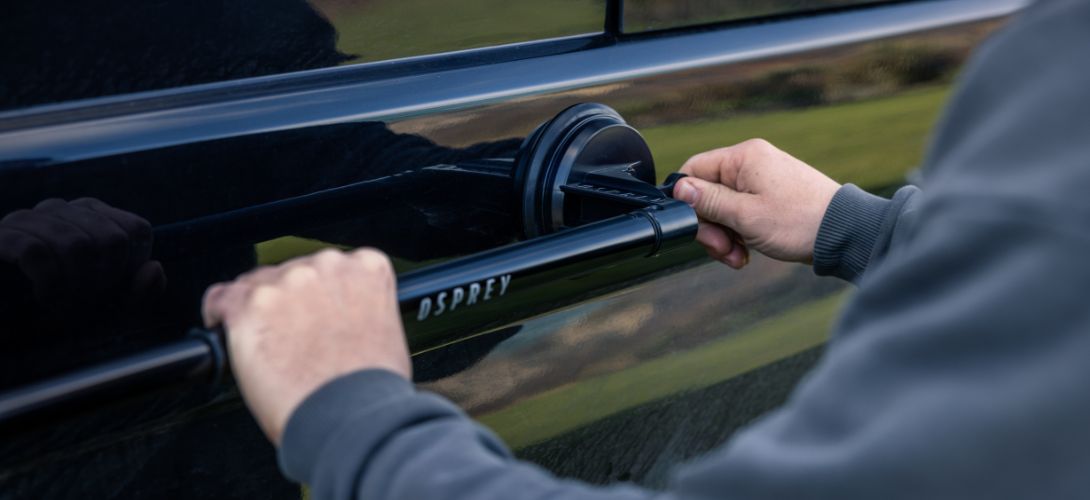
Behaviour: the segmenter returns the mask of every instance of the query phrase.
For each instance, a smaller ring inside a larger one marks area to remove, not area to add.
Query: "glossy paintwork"
[[[595,220],[485,252],[426,267],[397,276],[397,299],[411,352],[421,352],[459,342],[482,330],[550,311],[552,305],[578,295],[593,295],[603,287],[652,273],[679,261],[673,252],[692,244],[697,230],[697,216],[690,205],[666,197],[651,186],[655,197],[643,200],[643,206],[635,209],[626,202],[620,207],[628,213]],[[151,392],[175,383],[220,384],[227,368],[226,346],[223,331],[195,327],[182,339],[152,349],[69,372],[0,393],[0,426],[9,430],[17,425],[34,425],[60,414],[104,406],[123,398]],[[626,262],[634,271],[628,276],[600,270],[618,262]],[[581,182],[564,187],[592,187]]]
[[[513,3],[503,0],[448,1],[440,0],[373,0],[362,2],[347,0],[275,0],[222,2],[214,0],[143,2],[137,5],[115,0],[95,0],[76,3],[51,0],[9,5],[0,20],[0,110],[283,73],[602,31],[606,3],[601,0],[549,0]]]
[[[106,101],[81,109],[66,104],[30,115],[0,115],[0,185],[4,214],[51,196],[93,196],[148,218],[156,226],[419,167],[508,155],[533,128],[573,102],[601,101],[619,110],[649,141],[661,178],[693,152],[761,135],[837,177],[873,190],[895,187],[916,163],[960,61],[1020,2],[949,1],[907,4],[714,31],[607,41],[588,38],[529,48],[538,58],[522,59],[503,48],[482,68],[466,58],[319,70],[299,77],[268,77],[247,86],[226,83]],[[693,246],[675,268],[602,286],[594,295],[572,295],[551,305],[557,311],[420,354],[414,358],[418,382],[453,399],[506,439],[520,454],[561,474],[598,482],[622,480],[661,487],[671,467],[727,438],[738,427],[777,405],[817,355],[845,287],[835,281],[814,278],[806,266],[778,264],[758,256],[740,273],[704,260]],[[298,489],[277,476],[274,456],[229,386],[212,396],[200,388],[173,388],[0,439],[0,492],[12,497],[298,496]],[[8,363],[1,379],[5,387],[174,338],[196,321],[196,302],[204,286],[262,263],[275,262],[325,246],[373,244],[395,255],[400,269],[496,247],[517,237],[513,217],[487,209],[460,215],[438,204],[409,203],[403,199],[426,191],[410,187],[387,197],[389,218],[371,213],[331,227],[314,227],[250,247],[198,246],[164,263],[169,282],[164,302],[147,317],[108,317],[82,318],[80,334],[48,338],[46,330],[25,329],[44,341],[18,346],[22,362]],[[616,271],[633,272],[630,260],[611,264]]]
[[[591,39],[567,41],[555,48],[565,53],[519,60],[507,50],[496,50],[500,62],[487,65],[487,78],[460,58],[453,61],[454,70],[435,60],[408,63],[408,69],[389,63],[322,70],[296,76],[267,77],[246,86],[224,83],[183,90],[156,92],[125,101],[113,98],[79,108],[79,120],[73,120],[74,105],[52,107],[25,114],[0,114],[0,166],[10,162],[26,165],[81,160],[168,146],[324,125],[372,120],[396,123],[419,115],[436,115],[433,120],[443,120],[443,113],[469,108],[487,112],[481,105],[575,89],[584,89],[659,74],[728,64],[878,38],[1008,14],[1026,3],[1020,0],[958,0],[898,5],[865,11],[689,34],[634,39],[626,43],[602,44]],[[519,128],[511,128],[504,119],[491,119],[486,130],[462,132],[479,138],[522,136],[563,108],[526,109]],[[543,48],[520,47],[518,51],[549,54],[552,43]],[[592,100],[593,91],[584,91],[585,100]],[[401,77],[401,71],[414,71],[419,73]]]
[[[714,263],[679,271],[615,295],[521,324],[520,333],[502,343],[473,367],[425,386],[451,397],[499,434],[523,456],[574,477],[599,482],[620,479],[663,487],[669,468],[725,439],[731,431],[781,403],[786,391],[814,359],[848,287],[839,281],[814,277],[807,266],[777,263],[755,255],[752,263],[740,273]],[[998,24],[983,22],[894,38],[710,68],[703,68],[536,98],[443,118],[459,125],[447,127],[424,118],[395,124],[399,130],[423,130],[449,141],[477,139],[472,131],[489,133],[491,121],[498,120],[509,130],[528,109],[558,107],[590,95],[619,109],[649,139],[661,176],[677,167],[692,153],[761,136],[795,153],[842,182],[853,182],[873,192],[891,193],[921,161],[927,138],[962,60]],[[572,451],[575,442],[591,443]],[[703,411],[714,400],[715,412]]]

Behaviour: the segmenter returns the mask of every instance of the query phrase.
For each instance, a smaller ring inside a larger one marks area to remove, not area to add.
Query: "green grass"
[[[692,154],[756,137],[762,137],[823,171],[839,182],[852,182],[865,188],[878,188],[903,183],[905,173],[921,161],[928,135],[949,92],[947,87],[922,89],[892,97],[826,107],[739,116],[734,118],[642,128],[641,132],[647,140],[654,154],[659,179],[679,168]],[[275,264],[296,256],[307,254],[332,245],[296,237],[283,237],[256,245],[259,263],[263,265]],[[420,266],[395,259],[395,267],[404,270]]]
[[[354,62],[383,60],[393,58],[427,54],[600,31],[604,17],[604,2],[600,0],[551,0],[547,2],[499,0],[477,0],[470,2],[455,2],[447,0],[379,0],[328,16],[338,33],[337,47],[341,52],[359,56]]]
[[[648,127],[641,130],[653,151],[659,178],[676,170],[694,153],[737,143],[752,138],[764,138],[784,150],[823,171],[839,182],[851,182],[864,187],[882,187],[903,182],[905,173],[920,163],[929,134],[949,93],[948,87],[922,89],[891,97],[825,107],[786,111],[694,123]]]
[[[478,420],[495,431],[514,449],[534,444],[624,410],[674,394],[710,386],[823,343],[832,321],[842,302],[843,294],[836,294],[801,305],[790,311],[759,323],[752,327],[688,351],[658,358],[631,368],[560,387],[494,412],[477,416]]]
[[[660,176],[679,167],[692,153],[761,136],[822,170],[839,181],[874,187],[902,183],[905,172],[919,163],[928,134],[949,91],[945,88],[928,88],[893,97],[834,106],[738,117],[729,119],[644,128],[643,132],[655,154]],[[655,359],[625,370],[562,386],[477,418],[496,431],[514,448],[528,446],[611,415],[682,391],[695,390],[715,384],[821,344],[843,298],[839,294],[807,303],[743,330],[688,351]],[[268,265],[327,246],[319,241],[288,237],[258,244],[259,262]]]
[[[864,187],[882,187],[903,182],[906,172],[920,163],[930,131],[950,91],[947,87],[922,89],[896,96],[826,107],[768,113],[694,123],[647,127],[641,130],[654,152],[659,177],[676,170],[691,154],[760,136],[820,169],[840,182],[853,182]],[[823,343],[844,295],[838,294],[798,306],[792,310],[692,350],[656,359],[626,370],[563,386],[477,418],[502,436],[514,449],[528,446],[630,408],[680,392],[705,388]]]
[[[736,0],[728,2],[678,2],[674,0],[644,0],[637,2],[630,2],[625,5],[624,18],[626,32],[634,32],[733,20],[780,14],[803,12],[833,7],[880,2],[884,0],[832,0],[799,2],[795,0]]]
[[[317,252],[325,248],[333,248],[348,249],[349,247],[336,245],[317,240],[291,236],[286,236],[255,244],[258,265],[273,265],[281,263],[295,257],[306,255]]]
[[[346,245],[340,245],[313,239],[291,236],[285,236],[262,242],[255,245],[255,249],[257,256],[257,264],[262,266],[279,264],[296,257],[308,255],[327,248],[349,250],[354,247]],[[389,256],[396,271],[400,273],[426,266],[437,262],[443,259],[436,259],[420,262],[409,261],[395,256]]]

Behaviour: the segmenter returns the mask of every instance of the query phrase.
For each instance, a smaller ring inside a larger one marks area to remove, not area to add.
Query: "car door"
[[[762,136],[835,178],[887,194],[908,181],[962,63],[1023,2],[1014,0],[703,2],[694,0],[390,1],[159,2],[139,5],[103,0],[77,6],[62,2],[22,3],[0,24],[5,54],[0,90],[0,278],[5,324],[0,400],[43,381],[179,341],[200,322],[199,305],[204,288],[249,270],[327,248],[377,247],[392,256],[404,287],[456,265],[473,266],[515,244],[528,249],[547,241],[583,260],[577,272],[542,271],[531,280],[500,274],[456,283],[403,305],[417,384],[450,398],[503,438],[518,455],[560,475],[598,483],[626,481],[661,489],[673,467],[726,441],[734,431],[781,404],[819,355],[848,287],[800,265],[779,263],[758,255],[740,272],[710,261],[694,242],[666,252],[573,250],[573,235],[606,215],[538,227],[532,215],[546,201],[527,195],[525,165],[540,126],[578,103],[599,103],[594,109],[639,131],[653,158],[636,162],[660,183],[693,153]],[[0,426],[0,489],[5,497],[299,497],[299,489],[278,475],[275,453],[247,413],[228,375],[214,384],[199,376],[178,384],[141,372],[142,388],[41,412]],[[636,208],[603,198],[610,217]]]

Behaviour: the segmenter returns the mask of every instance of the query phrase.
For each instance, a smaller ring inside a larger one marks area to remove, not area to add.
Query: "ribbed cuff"
[[[832,275],[851,282],[856,282],[866,269],[876,242],[880,235],[891,204],[890,200],[870,194],[852,184],[845,184],[837,191],[829,205],[824,216],[815,242],[813,262],[814,272],[822,276]]]
[[[301,483],[310,483],[314,476],[314,468],[326,447],[337,444],[335,438],[346,424],[354,421],[354,417],[376,406],[386,404],[415,395],[415,390],[411,382],[390,371],[378,369],[370,369],[355,372],[339,377],[327,383],[306,398],[292,413],[284,430],[279,451],[279,462],[281,470],[288,477]]]

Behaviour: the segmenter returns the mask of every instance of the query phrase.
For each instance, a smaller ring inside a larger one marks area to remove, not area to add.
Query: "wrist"
[[[830,275],[854,282],[862,275],[866,268],[889,208],[890,200],[870,194],[852,184],[845,184],[837,189],[827,205],[814,241],[813,254],[814,273],[823,276]]]
[[[281,470],[289,477],[301,482],[311,482],[317,473],[315,467],[327,446],[336,446],[340,435],[353,432],[352,428],[345,428],[361,415],[373,414],[377,408],[413,397],[416,393],[412,383],[395,373],[382,369],[366,369],[343,375],[327,382],[305,397],[288,417],[281,440],[278,444]]]

